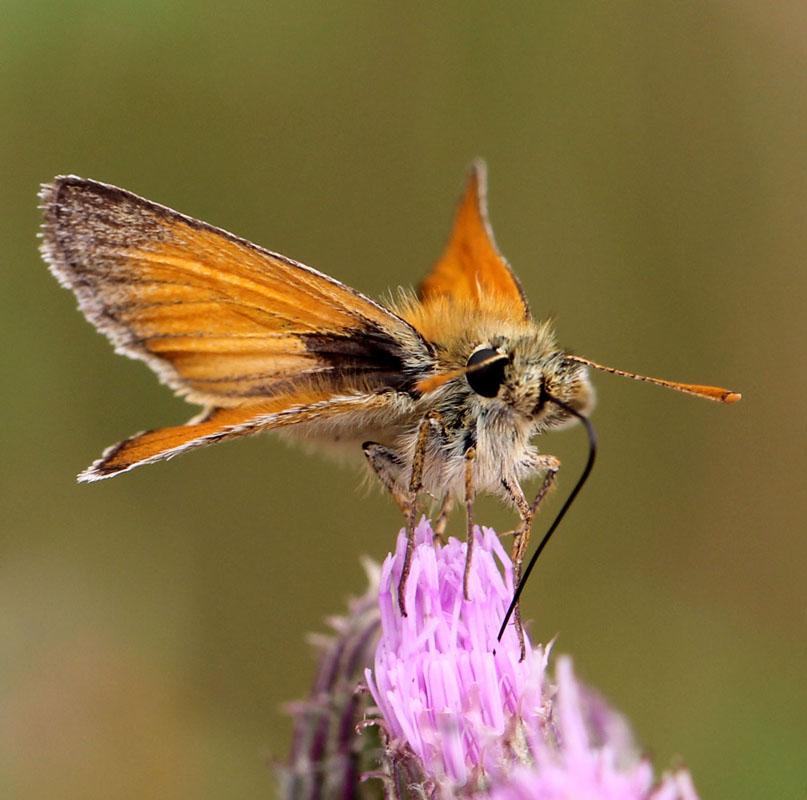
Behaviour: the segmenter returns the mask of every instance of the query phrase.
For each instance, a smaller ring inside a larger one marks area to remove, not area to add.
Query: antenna
[[[567,355],[566,360],[585,365],[609,373],[659,385],[685,393],[724,403],[737,403],[741,398],[742,394],[719,387],[681,383],[641,375],[599,364],[579,356]]]

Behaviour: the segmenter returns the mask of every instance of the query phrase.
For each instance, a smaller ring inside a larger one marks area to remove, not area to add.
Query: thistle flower
[[[357,691],[364,668],[371,660],[379,638],[380,624],[377,598],[379,575],[379,565],[365,558],[364,565],[370,587],[362,597],[349,600],[347,615],[328,618],[333,635],[312,635],[308,638],[318,653],[318,666],[309,696],[306,700],[288,704],[287,710],[295,719],[291,751],[288,763],[278,769],[279,786],[278,797],[298,800],[310,800],[357,797],[362,774],[374,768],[380,757],[380,747],[357,734],[357,724],[367,714],[368,698],[366,692]]]
[[[507,800],[582,798],[610,800],[695,800],[696,796],[687,772],[670,775],[654,786],[652,764],[640,758],[626,724],[594,693],[576,682],[569,658],[558,659],[554,686],[546,676],[548,650],[529,645],[524,660],[514,624],[507,627],[501,642],[497,641],[498,629],[513,592],[513,568],[494,531],[477,529],[467,601],[462,590],[466,545],[452,538],[445,546],[434,545],[431,527],[423,520],[416,531],[416,546],[406,590],[407,617],[401,616],[396,600],[406,542],[402,531],[395,554],[388,557],[381,571],[379,595],[382,631],[373,669],[365,671],[366,679],[390,739],[385,760],[415,759],[429,779],[420,787],[410,787],[413,796]]]
[[[422,762],[426,772],[442,785],[484,787],[488,773],[497,771],[502,764],[522,761],[526,731],[539,727],[548,712],[543,700],[542,684],[545,656],[541,650],[528,648],[523,662],[515,627],[509,625],[500,644],[495,637],[513,594],[512,565],[493,530],[478,531],[466,601],[463,590],[466,545],[453,538],[444,546],[434,546],[431,528],[424,520],[416,530],[416,545],[406,589],[408,616],[401,616],[396,599],[406,544],[406,536],[399,536],[396,554],[387,558],[381,571],[379,598],[383,633],[376,654],[374,670],[364,673],[387,730],[394,741],[405,741]]]
[[[641,756],[626,721],[593,690],[576,681],[569,657],[557,658],[554,682],[547,673],[549,648],[533,647],[527,639],[524,659],[514,624],[507,627],[501,642],[497,641],[498,628],[513,594],[513,566],[493,530],[477,528],[467,601],[463,590],[466,544],[450,538],[446,545],[436,544],[429,522],[420,521],[406,591],[407,617],[401,616],[396,597],[407,543],[404,530],[400,532],[395,553],[389,555],[380,571],[368,570],[372,583],[367,595],[351,603],[351,615],[331,620],[337,637],[320,641],[322,659],[311,700],[296,707],[295,744],[285,776],[283,797],[297,798],[372,797],[450,800],[698,800],[688,772],[679,770],[654,783],[652,764]],[[362,665],[369,693],[353,692]]]
[[[485,797],[495,800],[561,800],[581,798],[595,800],[698,800],[688,772],[681,770],[664,776],[658,784],[653,785],[653,768],[648,760],[638,758],[632,740],[606,741],[598,747],[593,744],[595,733],[591,729],[589,708],[586,704],[586,691],[574,678],[570,658],[558,658],[556,670],[556,694],[552,704],[551,725],[539,736],[534,730],[528,737],[533,762],[530,766],[519,765],[493,783],[490,792],[474,795],[475,799]],[[599,713],[613,714],[599,703]],[[610,728],[614,720],[602,719]]]

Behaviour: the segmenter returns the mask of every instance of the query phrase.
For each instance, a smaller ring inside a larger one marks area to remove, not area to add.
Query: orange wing
[[[96,481],[111,477],[141,465],[171,458],[188,450],[236,437],[306,423],[319,423],[350,412],[362,414],[383,408],[394,397],[392,392],[322,399],[299,397],[293,398],[281,397],[237,408],[213,408],[203,417],[186,424],[139,433],[107,449],[98,460],[78,476],[79,481]]]
[[[75,292],[84,315],[124,354],[145,361],[162,380],[191,401],[216,406],[238,406],[272,397],[310,391],[315,386],[326,395],[386,388],[408,390],[412,369],[430,359],[430,348],[412,326],[376,302],[324,274],[206,224],[112,186],[71,176],[61,177],[43,188],[43,253],[58,281]]]
[[[527,301],[520,284],[507,262],[497,249],[487,216],[486,199],[486,171],[484,162],[480,160],[473,164],[464,194],[457,210],[451,235],[444,254],[419,286],[419,298],[425,302],[440,296],[447,296],[458,302],[478,306],[492,299],[504,300],[512,307],[514,314],[525,319],[531,317]]]
[[[164,382],[191,401],[210,407],[205,418],[185,425],[142,433],[108,449],[80,478],[94,481],[211,442],[264,429],[320,420],[351,412],[373,409],[387,402],[393,392],[416,392],[415,384],[434,364],[432,348],[410,324],[364,295],[315,270],[116,187],[72,176],[62,177],[43,187],[43,255],[60,283],[73,290],[86,317],[111,340],[117,351],[147,363]]]

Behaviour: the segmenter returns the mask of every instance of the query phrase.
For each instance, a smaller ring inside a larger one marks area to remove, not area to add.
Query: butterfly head
[[[589,381],[586,366],[569,360],[564,352],[557,349],[549,335],[531,335],[514,339],[495,337],[476,346],[467,358],[464,379],[483,407],[508,411],[529,424],[536,431],[562,427],[575,421],[575,417],[553,400],[558,400],[586,416],[594,406],[594,391]]]

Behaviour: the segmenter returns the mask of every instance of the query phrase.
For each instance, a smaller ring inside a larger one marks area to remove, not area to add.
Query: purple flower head
[[[416,545],[406,589],[406,618],[399,613],[397,595],[406,544],[405,534],[399,537],[396,553],[388,557],[382,569],[379,593],[383,634],[376,653],[375,669],[365,674],[390,736],[407,742],[429,773],[438,780],[458,786],[485,784],[486,775],[521,757],[526,729],[539,728],[546,712],[542,700],[544,653],[528,647],[523,661],[514,625],[509,625],[500,644],[496,636],[513,593],[512,565],[493,530],[477,530],[467,601],[462,590],[466,545],[453,538],[444,546],[435,546],[430,525],[423,520],[416,530]]]
[[[512,800],[577,800],[697,800],[688,773],[682,770],[654,785],[651,763],[640,758],[627,725],[597,694],[576,682],[569,658],[558,659],[556,687],[546,677],[547,651],[529,645],[524,660],[514,625],[509,625],[501,642],[495,638],[513,593],[512,566],[494,531],[476,529],[468,600],[463,597],[466,545],[452,538],[446,545],[434,544],[430,525],[422,520],[416,531],[416,545],[406,589],[407,617],[401,616],[396,599],[407,539],[401,530],[395,554],[388,556],[381,571],[379,594],[382,632],[373,667],[365,675],[388,737],[385,775],[395,777],[396,763],[407,764],[407,775],[422,773],[426,777],[419,786],[406,788],[416,797]]]
[[[551,719],[553,724],[543,733],[531,731],[529,735],[529,747],[534,761],[530,766],[518,765],[499,781],[493,781],[491,791],[475,797],[503,800],[698,800],[688,772],[682,770],[665,776],[660,783],[654,785],[652,764],[646,759],[637,759],[631,739],[625,739],[625,728],[613,743],[607,740],[598,747],[593,741],[598,726],[592,715],[608,713],[597,696],[592,694],[576,681],[569,657],[558,658],[556,669],[556,694],[553,700]],[[610,729],[623,726],[602,718]],[[590,707],[589,699],[593,700],[596,708]]]

